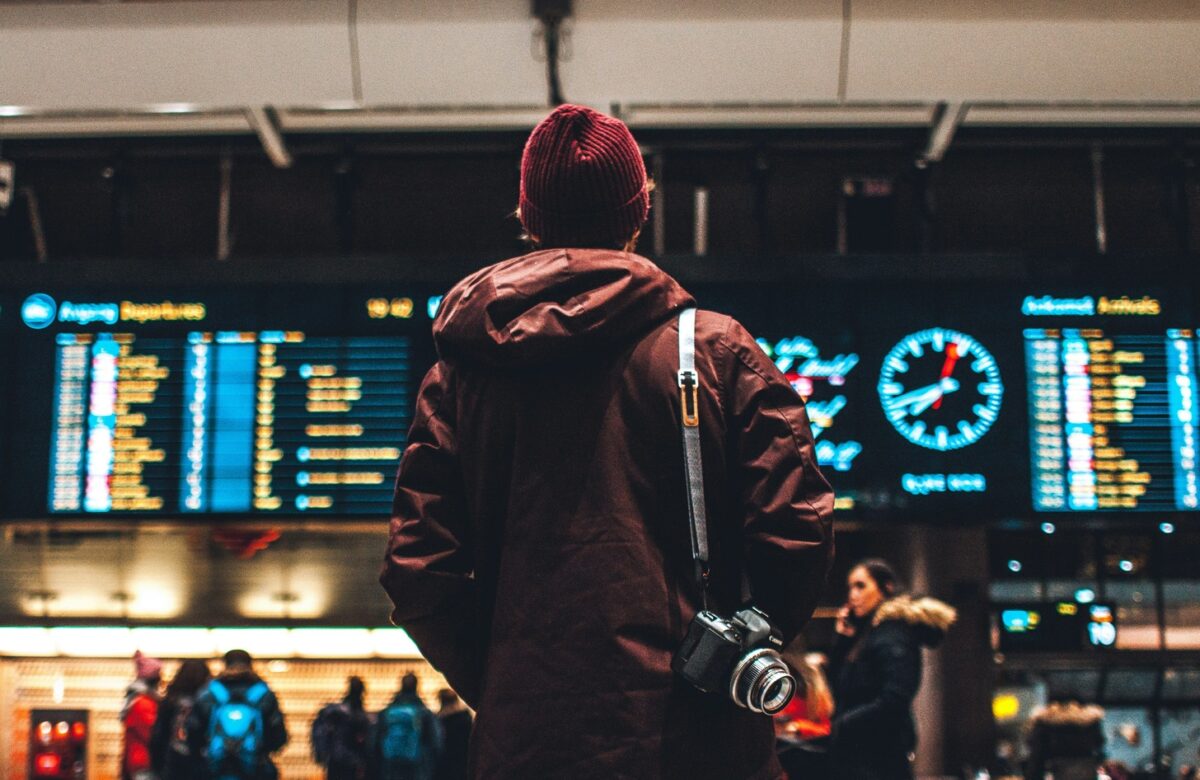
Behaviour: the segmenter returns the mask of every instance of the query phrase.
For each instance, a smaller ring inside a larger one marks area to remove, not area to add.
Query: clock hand
[[[910,415],[917,416],[930,407],[937,409],[941,400],[945,394],[956,391],[960,386],[958,382],[950,377],[941,380],[936,386],[936,394],[931,394],[927,397],[913,404],[910,410]]]
[[[946,355],[941,372],[940,377],[943,380],[950,377],[960,356],[959,353],[959,347],[957,343],[952,342],[947,345]],[[940,396],[933,404],[934,409],[940,408],[942,399]]]
[[[926,408],[936,400],[943,393],[941,381],[938,383],[919,388],[904,394],[892,400],[889,406],[892,408],[900,408],[908,406],[915,406],[929,401],[922,409]]]

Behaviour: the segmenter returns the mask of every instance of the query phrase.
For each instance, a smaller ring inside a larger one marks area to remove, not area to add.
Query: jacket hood
[[[953,625],[957,618],[956,609],[941,601],[930,597],[914,597],[903,595],[885,601],[877,609],[872,621],[874,626],[889,621],[901,621],[918,628],[918,637],[923,644],[932,647],[939,643],[948,629]]]
[[[1094,705],[1082,705],[1075,702],[1064,703],[1052,703],[1034,713],[1031,718],[1030,725],[1039,724],[1050,726],[1061,726],[1090,727],[1103,720],[1105,712],[1101,707]]]
[[[445,297],[432,329],[440,356],[499,367],[515,367],[539,364],[619,344],[658,325],[674,313],[696,302],[677,282],[650,261],[638,255],[616,250],[555,248],[534,252],[487,267],[461,280]]]

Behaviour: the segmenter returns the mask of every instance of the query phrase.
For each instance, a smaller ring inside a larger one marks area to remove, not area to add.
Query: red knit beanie
[[[647,176],[641,153],[627,126],[621,121],[582,106],[566,104],[557,108],[531,132],[522,157],[519,207],[521,221],[527,232],[544,247],[616,247],[630,239],[645,222],[649,211],[649,196],[646,190]]]

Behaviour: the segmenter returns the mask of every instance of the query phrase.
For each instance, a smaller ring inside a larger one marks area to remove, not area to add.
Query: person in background
[[[832,725],[832,774],[840,780],[904,780],[912,777],[911,759],[918,740],[910,706],[919,689],[922,669],[921,646],[936,646],[957,617],[953,608],[933,598],[915,598],[902,594],[898,578],[890,565],[879,559],[867,559],[855,565],[848,576],[849,595],[847,605],[840,609],[835,627],[838,635],[830,661],[837,710]]]
[[[320,710],[313,722],[311,740],[315,760],[325,768],[328,780],[365,780],[370,761],[369,739],[371,721],[364,708],[365,685],[361,678],[352,675],[348,680],[347,694],[341,702],[328,704]]]
[[[1104,758],[1103,750],[1105,741],[1103,728],[1104,710],[1096,705],[1083,706],[1076,702],[1053,702],[1032,715],[1027,725],[1028,731],[1026,740],[1029,750],[1025,776],[1029,780],[1042,780],[1048,773],[1056,780],[1091,780],[1097,776],[1097,770]]]
[[[802,399],[745,328],[728,316],[694,309],[696,300],[662,269],[633,251],[650,207],[650,183],[639,146],[624,123],[582,105],[560,105],[532,130],[522,155],[517,213],[535,251],[480,269],[455,285],[442,300],[432,331],[440,358],[422,382],[395,485],[389,544],[381,578],[394,606],[392,616],[477,715],[470,746],[471,773],[483,777],[631,777],[762,778],[780,775],[770,717],[737,706],[727,694],[702,693],[674,672],[671,663],[703,605],[725,618],[744,606],[743,574],[757,606],[788,643],[811,617],[831,562],[833,494],[817,465],[812,432]],[[699,439],[711,569],[696,566],[688,501],[700,486],[688,484],[684,441]],[[695,370],[680,373],[681,335],[694,346]]]
[[[799,780],[817,780],[828,777],[828,745],[834,706],[833,697],[823,670],[826,658],[818,653],[799,654],[785,653],[783,658],[798,676],[797,694],[783,711],[775,716],[777,745],[780,761],[789,777]]]
[[[432,780],[442,744],[441,728],[438,720],[418,696],[418,679],[415,674],[407,673],[402,677],[400,689],[387,707],[380,712],[376,719],[374,754],[379,780]]]
[[[123,729],[123,744],[120,774],[122,780],[153,780],[154,776],[151,762],[150,747],[151,734],[156,720],[160,701],[158,690],[161,681],[162,661],[146,656],[139,650],[134,654],[135,679],[126,689],[124,704],[119,716]]]
[[[224,654],[224,671],[207,685],[196,699],[187,723],[188,744],[192,754],[204,757],[205,777],[214,780],[232,778],[239,780],[275,780],[279,774],[269,755],[286,745],[288,738],[284,717],[274,693],[253,670],[251,654],[236,648]]]
[[[452,689],[444,688],[438,692],[439,706],[438,716],[443,736],[443,744],[435,774],[435,780],[466,780],[467,776],[469,743],[473,724],[473,715],[460,698]]]
[[[159,780],[202,780],[205,772],[202,757],[192,753],[187,740],[187,722],[196,698],[212,677],[207,662],[196,659],[184,660],[167,687],[165,696],[159,707],[150,742],[150,749],[153,768]]]

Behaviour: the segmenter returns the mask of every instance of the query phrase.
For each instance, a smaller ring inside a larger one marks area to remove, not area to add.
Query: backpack
[[[381,757],[389,764],[414,766],[420,763],[423,757],[424,707],[416,702],[403,702],[390,705],[379,714],[378,724]]]
[[[183,756],[189,756],[191,751],[187,739],[187,723],[194,704],[194,697],[184,696],[177,700],[175,713],[172,720],[169,744],[169,749],[172,753]]]
[[[311,739],[314,760],[320,765],[355,766],[365,763],[366,738],[369,725],[365,713],[359,712],[357,718],[349,706],[343,703],[333,703],[325,706],[318,713],[312,724]]]
[[[228,687],[215,679],[208,685],[215,702],[208,726],[208,763],[211,774],[216,778],[234,777],[251,778],[256,774],[262,759],[264,729],[263,718],[259,705],[268,692],[265,682],[258,681],[242,694],[235,697]]]

